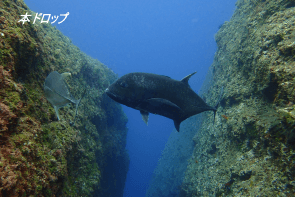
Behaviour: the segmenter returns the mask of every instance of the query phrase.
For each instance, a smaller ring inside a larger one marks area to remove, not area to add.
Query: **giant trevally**
[[[111,98],[117,102],[132,108],[139,110],[145,123],[147,124],[149,113],[161,115],[173,120],[176,130],[179,131],[180,123],[190,117],[205,111],[214,111],[214,120],[220,98],[215,107],[212,107],[205,103],[190,87],[188,83],[189,78],[197,72],[195,72],[185,77],[180,81],[171,78],[166,76],[148,73],[135,72],[124,75],[108,87],[105,92]]]

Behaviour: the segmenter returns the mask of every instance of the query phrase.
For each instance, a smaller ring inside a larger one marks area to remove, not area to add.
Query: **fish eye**
[[[128,87],[128,86],[125,82],[121,82],[119,85],[124,88]]]

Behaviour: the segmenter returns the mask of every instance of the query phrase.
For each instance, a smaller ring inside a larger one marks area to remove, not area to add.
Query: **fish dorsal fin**
[[[140,110],[140,112],[142,116],[143,121],[147,124],[145,125],[148,125],[149,114],[150,113],[146,111]]]
[[[78,110],[78,107],[82,99],[85,95],[86,93],[86,89],[85,89],[80,99],[78,101],[77,99],[76,108],[74,119],[73,122],[69,123],[73,126],[74,126],[77,114]]]
[[[195,72],[193,73],[189,75],[188,75],[181,80],[181,82],[186,83],[184,84],[188,85],[188,80],[189,80],[191,76],[192,76],[197,72]]]

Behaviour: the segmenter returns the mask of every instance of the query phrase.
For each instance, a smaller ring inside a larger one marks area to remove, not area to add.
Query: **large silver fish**
[[[82,96],[79,100],[77,100],[72,96],[64,79],[68,76],[71,76],[71,74],[67,72],[61,74],[56,71],[54,71],[49,74],[45,80],[44,85],[44,90],[46,99],[52,104],[56,113],[58,120],[60,120],[59,114],[58,109],[59,111],[59,108],[63,107],[69,104],[69,103],[73,103],[76,104],[76,109],[74,122],[77,114],[77,110],[81,100],[85,93],[85,91]]]

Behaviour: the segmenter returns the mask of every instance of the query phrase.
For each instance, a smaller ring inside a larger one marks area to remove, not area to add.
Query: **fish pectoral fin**
[[[140,112],[142,116],[143,121],[147,124],[145,125],[148,125],[149,114],[150,113],[146,111],[140,110]]]
[[[148,104],[155,107],[164,108],[164,109],[168,107],[171,108],[178,110],[176,111],[180,110],[181,112],[181,108],[179,106],[172,102],[166,99],[160,98],[150,98],[152,99],[147,99],[146,102],[150,103]]]
[[[179,132],[180,124],[182,122],[180,122],[176,120],[174,120],[174,124],[177,131]]]

